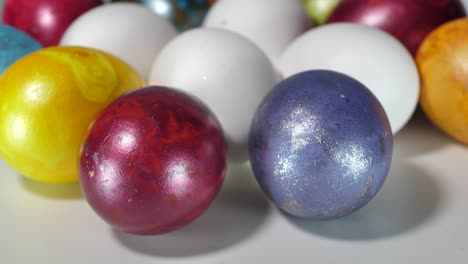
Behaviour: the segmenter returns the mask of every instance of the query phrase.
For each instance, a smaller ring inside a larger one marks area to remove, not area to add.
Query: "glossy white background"
[[[408,263],[437,264],[441,263],[464,264],[468,258],[468,148],[449,139],[419,116],[397,135],[395,141],[395,158],[389,178],[382,191],[371,204],[351,217],[331,222],[298,222],[285,217],[269,204],[257,187],[250,172],[240,169],[229,174],[222,192],[211,208],[193,224],[175,233],[153,237],[138,237],[114,231],[99,219],[82,199],[77,185],[57,187],[30,182],[18,176],[1,161],[0,166],[0,263],[70,264],[95,263],[149,263],[350,263],[379,264]]]

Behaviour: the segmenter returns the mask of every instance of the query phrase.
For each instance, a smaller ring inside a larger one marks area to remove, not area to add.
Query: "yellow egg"
[[[447,23],[438,28],[429,35],[424,41],[417,54],[416,59],[420,71],[422,86],[420,101],[423,110],[432,121],[436,125],[452,137],[468,145],[468,19],[464,18]]]
[[[128,91],[142,86],[143,82],[141,77],[131,68],[119,59],[103,52],[87,48],[69,47],[53,47],[35,52],[21,59],[11,66],[0,78],[0,156],[14,169],[19,173],[34,180],[51,183],[61,183],[78,181],[78,163],[79,149],[88,127],[99,112],[120,95]]]

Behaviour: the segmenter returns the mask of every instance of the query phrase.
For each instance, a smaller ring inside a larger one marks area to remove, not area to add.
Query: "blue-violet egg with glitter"
[[[275,86],[266,96],[257,110],[252,123],[249,138],[249,150],[252,168],[259,184],[270,199],[284,212],[297,217],[314,220],[336,219],[353,213],[368,203],[377,193],[382,186],[388,174],[391,164],[393,148],[393,136],[387,116],[378,100],[363,84],[345,74],[324,70],[314,70],[300,73],[284,80]]]

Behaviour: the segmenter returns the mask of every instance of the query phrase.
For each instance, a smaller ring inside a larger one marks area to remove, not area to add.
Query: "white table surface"
[[[113,230],[98,218],[82,198],[78,185],[53,186],[33,182],[23,179],[0,161],[0,263],[32,263],[43,264],[66,263],[70,264],[95,263],[324,263],[393,263],[422,263],[427,264],[454,263],[468,263],[468,148],[451,140],[428,123],[422,116],[418,115],[395,139],[394,160],[390,174],[383,189],[369,205],[350,217],[330,222],[313,222],[299,221],[286,217],[270,204],[257,186],[252,175],[246,167],[233,169],[229,172],[223,190],[213,205],[194,223],[178,231],[161,236],[143,237],[126,234]]]

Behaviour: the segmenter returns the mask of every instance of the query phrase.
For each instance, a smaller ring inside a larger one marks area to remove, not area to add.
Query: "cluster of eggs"
[[[419,102],[431,120],[450,135],[462,142],[468,143],[467,44],[468,19],[460,1],[390,0],[371,1],[357,0],[230,0],[204,1],[150,0],[105,4],[99,0],[6,0],[0,32],[0,156],[19,173],[34,180],[51,183],[73,182],[79,179],[87,201],[100,216],[116,228],[136,234],[157,234],[171,231],[191,222],[205,211],[221,188],[228,163],[240,163],[249,160],[260,187],[281,210],[294,216],[318,220],[337,218],[351,214],[369,202],[383,185],[391,165],[393,138],[409,121]],[[178,33],[201,24],[201,27]]]

